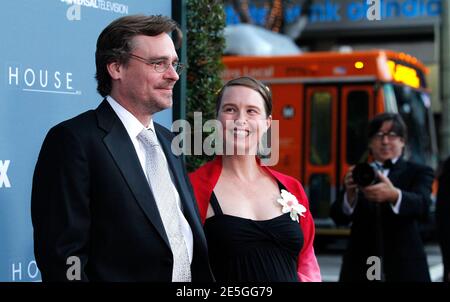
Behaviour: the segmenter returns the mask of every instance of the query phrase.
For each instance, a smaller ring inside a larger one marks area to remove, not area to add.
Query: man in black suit
[[[96,57],[98,92],[105,98],[98,108],[61,123],[50,130],[45,139],[34,172],[32,194],[32,219],[34,230],[35,256],[43,281],[64,281],[68,280],[97,281],[214,281],[209,266],[206,242],[193,193],[186,174],[182,159],[171,152],[172,133],[151,120],[154,114],[172,106],[172,90],[181,70],[174,44],[169,34],[173,33],[181,39],[181,32],[174,21],[162,16],[147,16],[136,15],[119,18],[106,27],[97,40]],[[149,146],[143,137],[147,134],[157,135]],[[157,161],[153,158],[154,154],[160,157]],[[155,175],[155,171],[159,171],[161,175]],[[171,208],[166,208],[170,201]]]
[[[442,171],[439,177],[439,186],[436,203],[436,219],[438,235],[442,256],[444,267],[444,282],[450,282],[450,157],[444,162],[443,166]]]
[[[350,168],[344,179],[345,187],[338,199],[332,206],[331,215],[335,222],[342,225],[352,223],[350,236],[347,249],[344,255],[340,277],[340,281],[430,281],[426,256],[419,231],[419,221],[426,219],[429,213],[430,197],[434,174],[431,168],[404,160],[402,154],[407,138],[407,132],[405,124],[398,114],[386,113],[377,116],[370,122],[368,131],[369,137],[369,149],[374,160],[371,164],[374,168],[378,167],[378,183],[362,187],[355,183],[352,173],[354,167]],[[379,258],[368,258],[372,256]]]

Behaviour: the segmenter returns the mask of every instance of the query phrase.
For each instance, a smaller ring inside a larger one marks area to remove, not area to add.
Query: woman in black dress
[[[309,208],[308,201],[301,185],[296,179],[275,171],[263,165],[256,155],[260,140],[272,123],[271,112],[272,106],[270,89],[261,82],[249,77],[241,77],[228,82],[218,94],[216,112],[223,129],[225,152],[190,175],[202,219],[207,239],[212,270],[217,281],[272,281],[276,282],[321,281],[320,272],[313,248],[314,224]]]

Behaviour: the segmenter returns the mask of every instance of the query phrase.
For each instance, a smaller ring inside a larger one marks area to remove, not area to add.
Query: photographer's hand
[[[398,189],[394,187],[394,186],[388,178],[378,171],[378,175],[380,182],[376,184],[362,188],[361,189],[367,200],[380,203],[389,202],[395,205],[399,196]]]
[[[358,187],[355,183],[352,176],[352,172],[355,166],[351,166],[346,174],[344,178],[344,183],[346,191],[347,196],[347,200],[350,206],[352,207],[356,199]]]

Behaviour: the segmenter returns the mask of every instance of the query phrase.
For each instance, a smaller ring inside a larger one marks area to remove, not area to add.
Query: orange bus
[[[408,54],[382,50],[343,52],[319,52],[292,56],[268,57],[224,56],[223,61],[225,68],[223,76],[224,81],[240,76],[248,75],[263,81],[271,88],[273,95],[273,119],[279,121],[279,160],[276,169],[300,180],[309,196],[311,210],[316,222],[316,231],[318,235],[348,235],[348,228],[337,228],[329,216],[330,205],[335,200],[345,173],[349,166],[367,159],[367,131],[368,121],[375,115],[382,112],[399,112],[408,126],[409,135],[405,156],[411,160],[429,165],[436,168],[438,158],[435,127],[431,109],[430,92],[426,84],[425,74],[429,71],[420,61]]]

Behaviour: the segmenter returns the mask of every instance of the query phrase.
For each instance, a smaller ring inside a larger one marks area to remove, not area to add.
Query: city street
[[[342,253],[346,243],[345,241],[336,241],[335,243],[328,245],[326,249],[317,251],[316,254],[320,267],[322,276],[324,282],[336,282],[338,281],[342,258]],[[443,268],[441,255],[439,245],[433,242],[429,242],[425,247],[429,266],[430,275],[433,282],[441,282],[443,275]]]

